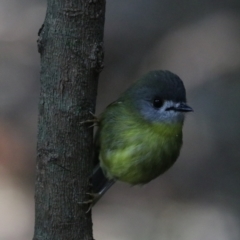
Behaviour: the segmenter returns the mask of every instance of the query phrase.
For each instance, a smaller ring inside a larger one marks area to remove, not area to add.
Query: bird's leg
[[[105,185],[99,192],[95,193],[89,193],[88,195],[92,196],[92,202],[90,206],[88,211],[100,200],[105,193],[115,182],[115,180],[109,180]]]
[[[88,189],[86,194],[84,195],[87,196],[87,200],[85,200],[77,203],[80,204],[89,205],[88,210],[85,212],[88,213],[91,209],[91,207],[93,203],[95,197],[97,197],[94,193],[90,193],[90,192],[92,188],[92,184],[93,183],[89,182],[89,189]],[[89,197],[90,195],[90,199]]]
[[[99,192],[95,193],[86,193],[86,195],[90,196],[90,199],[86,200],[88,201],[78,202],[81,204],[89,204],[89,207],[86,213],[88,213],[92,208],[101,198],[104,194],[115,182],[115,180],[109,180],[106,184]]]
[[[79,202],[79,204],[85,204],[89,205],[88,209],[87,209],[86,213],[88,213],[99,199],[101,198],[101,194],[97,193],[92,193],[88,192],[85,194],[91,198],[87,200],[82,202]]]
[[[89,205],[89,206],[86,212],[87,213],[90,211],[96,202],[97,200],[95,199],[100,199],[100,197],[98,193],[94,194],[96,193],[87,193],[85,194],[90,196],[90,199],[86,201],[80,202],[78,203],[81,204],[85,204]]]
[[[94,118],[86,120],[82,122],[79,123],[81,124],[90,123],[94,123],[90,126],[88,127],[90,128],[96,126],[100,125],[99,124],[99,119],[96,115],[91,112],[89,112],[92,116]]]

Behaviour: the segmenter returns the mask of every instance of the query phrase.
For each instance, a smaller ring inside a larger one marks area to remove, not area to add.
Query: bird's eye
[[[164,102],[163,99],[159,98],[155,98],[153,101],[153,106],[156,108],[161,108]]]

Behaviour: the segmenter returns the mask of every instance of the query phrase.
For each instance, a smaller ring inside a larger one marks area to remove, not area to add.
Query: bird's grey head
[[[168,71],[151,71],[144,76],[139,80],[131,87],[124,93],[124,98],[129,100],[130,103],[134,108],[142,117],[148,121],[152,122],[175,123],[183,123],[184,119],[184,112],[194,111],[186,103],[186,93],[185,88],[181,79],[176,75]]]

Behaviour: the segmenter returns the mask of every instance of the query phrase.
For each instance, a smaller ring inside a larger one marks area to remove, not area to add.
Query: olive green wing
[[[93,173],[91,177],[93,187],[92,188],[93,193],[94,197],[91,207],[95,205],[98,201],[107,191],[115,182],[115,180],[111,179],[111,180],[106,177],[100,165],[99,156],[101,144],[100,143],[101,120],[105,116],[104,111],[100,116],[99,123],[99,127],[96,132],[94,142],[93,162],[94,168]],[[105,111],[108,111],[115,108],[116,105],[120,103],[120,102],[115,101],[109,105],[108,106]]]

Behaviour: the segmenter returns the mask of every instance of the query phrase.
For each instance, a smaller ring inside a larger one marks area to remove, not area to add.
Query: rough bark
[[[89,190],[88,178],[92,170],[92,163],[91,159],[93,131],[89,126],[80,122],[92,118],[89,112],[94,112],[97,90],[98,75],[103,66],[103,37],[105,6],[105,0],[48,0],[47,12],[43,26],[39,32],[38,48],[41,56],[41,88],[40,92],[38,134],[36,181],[35,197],[36,205],[35,230],[33,240],[92,240],[92,227],[91,212],[86,213],[88,206],[82,202],[89,200],[86,194]]]

